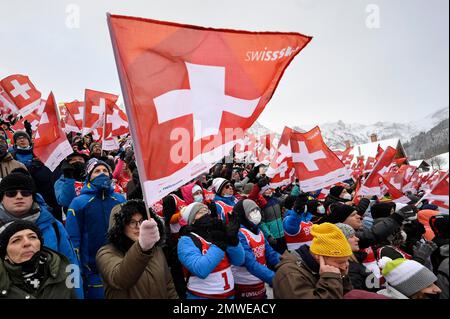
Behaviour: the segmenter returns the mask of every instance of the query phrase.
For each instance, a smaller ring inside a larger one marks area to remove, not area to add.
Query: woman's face
[[[359,242],[359,238],[354,235],[352,237],[348,238],[348,241],[350,245],[353,252],[356,252],[360,250],[358,242]]]
[[[25,262],[29,260],[33,257],[35,253],[39,251],[41,247],[41,243],[36,233],[29,229],[25,229],[14,234],[9,240],[6,252],[7,252],[6,257],[7,260],[14,264],[17,264]]]
[[[124,231],[125,235],[133,241],[137,241],[139,237],[140,230],[140,226],[144,220],[142,215],[140,213],[136,213],[135,215],[134,213],[130,221],[125,227]]]

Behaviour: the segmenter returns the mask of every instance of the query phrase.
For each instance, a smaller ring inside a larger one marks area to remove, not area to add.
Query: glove
[[[155,244],[159,241],[160,237],[159,231],[155,220],[151,219],[152,220],[146,220],[141,224],[140,229],[139,237],[138,241],[141,248],[144,252],[148,251],[153,248]]]
[[[422,243],[418,242],[413,248],[413,259],[417,261],[422,264],[426,264],[425,263],[431,255],[438,247],[435,242],[430,241],[426,241],[428,242]]]
[[[261,189],[265,186],[269,184],[269,182],[268,178],[264,177],[261,177],[258,181],[257,183],[260,189]]]
[[[226,251],[227,245],[227,238],[226,229],[222,221],[218,219],[213,219],[212,222],[211,226],[208,228],[208,232],[210,236],[211,242],[213,244],[219,247],[221,250]]]
[[[66,161],[65,160],[61,167],[61,169],[65,178],[75,179],[74,178],[75,168],[73,165]]]
[[[249,182],[254,183],[255,181],[255,179],[259,171],[259,166],[256,166],[248,173],[247,177],[249,178]]]
[[[417,212],[417,208],[413,205],[407,205],[393,214],[395,214],[402,218],[403,221],[416,216],[418,211]]]
[[[228,245],[236,247],[239,243],[238,232],[239,234],[240,225],[238,219],[238,217],[236,213],[231,213],[233,214],[228,214],[228,224],[226,227],[226,240]]]
[[[273,236],[269,236],[268,239],[267,239],[270,245],[270,246],[275,247],[277,245],[277,241]]]

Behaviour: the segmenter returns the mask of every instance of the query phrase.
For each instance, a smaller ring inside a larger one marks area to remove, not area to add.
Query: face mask
[[[341,197],[346,200],[351,200],[352,199],[350,194],[347,193],[343,195],[345,196]]]
[[[318,214],[322,215],[325,214],[326,211],[325,210],[324,206],[319,206],[317,210]]]
[[[207,228],[207,227],[211,225],[211,218],[210,214],[206,214],[200,218],[199,219],[194,221],[193,224],[194,225],[197,227]]]
[[[111,181],[110,177],[103,174],[101,174],[95,178],[90,182],[95,188],[100,189],[109,189],[111,186]]]
[[[223,197],[228,198],[230,198],[234,195],[229,194],[225,194]]]
[[[71,165],[73,166],[75,170],[74,171],[74,175],[75,179],[80,180],[81,180],[84,178],[85,174],[85,164],[80,162],[76,162]]]
[[[259,225],[259,222],[260,224],[262,218],[261,214],[259,210],[256,209],[252,211],[249,214],[248,220],[255,225]]]
[[[16,146],[18,150],[21,150],[26,151],[31,150],[31,146],[25,147]]]
[[[194,201],[197,202],[203,202],[203,195],[199,194],[200,195],[195,195],[194,197]]]

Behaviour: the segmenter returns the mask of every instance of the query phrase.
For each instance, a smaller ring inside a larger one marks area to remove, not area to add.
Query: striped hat
[[[382,269],[382,273],[388,284],[409,298],[416,293],[437,281],[437,277],[427,268],[416,261],[400,258],[393,260],[388,257],[383,257],[378,263]]]

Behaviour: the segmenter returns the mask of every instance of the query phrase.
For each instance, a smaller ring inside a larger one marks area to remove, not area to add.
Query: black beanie
[[[37,225],[29,221],[25,220],[16,220],[6,224],[0,228],[0,256],[1,260],[4,260],[6,253],[9,240],[13,235],[22,230],[29,229],[36,233],[41,243],[41,248],[44,244],[44,242],[41,231]]]
[[[336,223],[342,223],[356,210],[353,207],[345,204],[339,203],[334,203],[330,205],[330,214],[324,217],[321,221],[322,222],[327,222],[335,224]]]
[[[383,218],[388,217],[391,215],[391,211],[393,208],[395,212],[396,204],[393,202],[388,202],[386,203],[377,203],[373,204],[370,210],[373,219]]]
[[[293,208],[294,204],[297,198],[297,196],[293,196],[289,195],[290,196],[287,196],[284,202],[284,207],[288,210],[294,209]]]
[[[342,186],[335,186],[331,188],[329,194],[335,197],[339,198],[342,192],[345,188]]]
[[[435,215],[430,218],[429,223],[431,228],[435,234],[435,235],[440,237],[449,238],[449,215]]]
[[[299,194],[297,197],[293,207],[294,211],[295,211],[300,214],[305,212],[306,205],[308,200],[308,195],[304,193]]]
[[[3,200],[4,192],[10,190],[27,190],[31,191],[35,194],[35,189],[34,182],[31,176],[27,174],[20,172],[13,172],[3,178],[0,182],[0,200]]]
[[[13,137],[14,145],[16,144],[18,138],[23,137],[27,138],[30,144],[32,143],[31,139],[27,132],[23,131],[18,131],[14,133]]]

